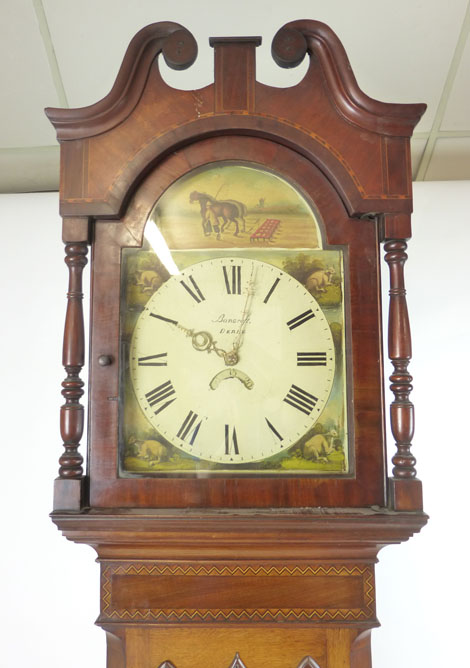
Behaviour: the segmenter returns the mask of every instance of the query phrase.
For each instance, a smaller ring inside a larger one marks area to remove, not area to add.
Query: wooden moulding
[[[52,518],[68,539],[94,546],[101,565],[101,610],[98,623],[110,636],[109,652],[116,658],[107,667],[132,666],[144,643],[152,655],[152,666],[169,660],[176,666],[183,661],[176,647],[191,647],[203,628],[201,653],[218,648],[223,635],[223,646],[239,653],[242,658],[258,637],[257,643],[275,643],[278,665],[298,665],[310,654],[319,665],[334,668],[351,655],[357,657],[348,666],[365,668],[370,649],[368,631],[378,625],[375,607],[375,564],[378,552],[383,546],[405,541],[426,523],[426,515],[364,509],[357,512],[319,509],[300,512],[209,511],[204,512],[176,511],[90,511],[86,513],[53,513]]]
[[[115,82],[109,94],[98,102],[87,107],[72,109],[46,108],[45,113],[56,129],[58,140],[78,139],[92,136],[108,131],[125,120],[132,112],[139,101],[147,79],[149,68],[157,55],[162,52],[168,66],[176,70],[188,68],[195,60],[197,55],[197,45],[192,34],[179,24],[172,22],[159,22],[147,26],[138,32],[130,42]]]
[[[184,512],[90,511],[86,513],[53,513],[53,520],[70,540],[91,545],[97,550],[101,567],[101,610],[97,623],[106,631],[108,640],[108,668],[123,668],[138,665],[144,647],[149,666],[190,666],[191,651],[197,658],[197,665],[246,666],[266,665],[266,657],[272,652],[274,666],[370,668],[370,632],[376,625],[374,564],[380,547],[406,540],[427,521],[423,514],[366,510],[351,512],[318,510],[308,512]]]
[[[411,136],[414,128],[426,109],[426,104],[406,104],[386,103],[370,98],[359,88],[344,47],[334,32],[324,23],[312,20],[298,20],[284,25],[275,36],[272,45],[272,55],[278,65],[288,68],[298,66],[307,51],[319,59],[329,87],[342,114],[350,122],[379,133],[401,136]]]
[[[53,512],[51,518],[67,538],[75,542],[93,545],[101,560],[114,559],[124,560],[143,559],[166,560],[242,560],[351,560],[375,561],[378,550],[385,545],[403,542],[424,526],[428,517],[422,513],[399,513],[382,509],[359,509],[355,510],[325,509],[272,511],[236,510],[205,511],[173,510],[131,510],[118,509],[114,512],[95,510],[78,513]]]
[[[285,67],[296,66],[307,53],[311,60],[304,81],[288,89],[270,87],[256,81],[255,50],[260,38],[215,38],[212,42],[215,49],[215,83],[199,90],[187,91],[169,88],[160,75],[157,56],[162,53],[168,64],[178,69],[189,66],[196,57],[197,47],[192,35],[179,24],[167,22],[150,25],[139,32],[131,42],[111,93],[95,104],[81,109],[47,109],[46,113],[56,129],[61,146],[61,208],[63,215],[87,215],[116,218],[123,213],[127,201],[145,173],[165,156],[206,137],[234,135],[257,136],[294,148],[320,167],[337,189],[351,216],[384,211],[399,213],[411,211],[411,177],[409,137],[426,107],[421,104],[388,104],[371,99],[359,89],[343,47],[334,32],[322,23],[313,21],[295,21],[284,26],[274,38],[272,50],[276,62]]]

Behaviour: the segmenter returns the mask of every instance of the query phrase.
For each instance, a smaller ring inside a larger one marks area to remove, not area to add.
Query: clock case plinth
[[[101,102],[83,109],[47,109],[61,145],[61,209],[69,282],[63,361],[67,376],[62,385],[61,430],[64,446],[54,492],[53,520],[69,539],[96,547],[102,571],[101,613],[98,621],[108,637],[108,668],[205,665],[218,666],[370,666],[369,630],[376,626],[373,570],[379,548],[408,539],[425,524],[421,490],[410,448],[413,431],[413,407],[409,399],[411,345],[404,282],[404,268],[412,207],[409,138],[426,106],[380,103],[365,96],[357,85],[341,43],[328,27],[315,21],[297,21],[283,27],[275,37],[272,49],[277,64],[292,68],[308,53],[311,63],[303,82],[289,89],[274,89],[255,81],[255,53],[260,38],[212,38],[215,55],[215,83],[195,92],[170,89],[158,71],[158,53],[175,69],[187,68],[196,58],[196,45],[190,33],[176,23],[157,23],[141,30],[130,44],[113,89]],[[349,479],[217,481],[120,480],[117,473],[118,335],[120,248],[138,244],[145,213],[172,180],[197,165],[225,158],[283,165],[281,171],[314,190],[324,219],[342,219],[351,236],[335,243],[363,243],[364,254],[371,253],[373,272],[358,252],[350,266],[352,322],[350,390],[354,396],[355,472]],[[391,478],[386,473],[378,250],[382,241],[390,274],[388,354],[393,367],[391,425],[396,444]],[[88,468],[84,474],[79,446],[84,424],[82,369],[85,357],[82,300],[82,276],[89,244],[93,244]]]
[[[237,652],[245,666],[301,667],[303,659],[310,656],[322,668],[336,668],[340,665],[362,668],[370,667],[370,631],[377,626],[374,569],[380,547],[405,541],[425,524],[426,516],[421,513],[399,513],[382,509],[314,509],[266,513],[262,511],[151,511],[115,512],[92,510],[86,513],[53,513],[53,520],[70,540],[92,545],[97,552],[101,570],[101,609],[97,624],[106,631],[108,646],[108,668],[163,666],[168,659],[176,668],[194,665],[229,667]]]

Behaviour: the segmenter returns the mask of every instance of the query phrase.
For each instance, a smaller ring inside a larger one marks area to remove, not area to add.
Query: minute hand
[[[255,295],[256,273],[255,268],[253,267],[248,285],[246,298],[240,322],[240,328],[237,336],[234,341],[232,353],[237,353],[241,347],[244,333],[244,328],[250,316],[253,297]]]

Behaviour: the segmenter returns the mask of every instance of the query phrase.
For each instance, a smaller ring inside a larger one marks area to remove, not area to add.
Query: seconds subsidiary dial
[[[297,280],[274,266],[260,261],[238,257],[224,257],[200,262],[173,276],[152,295],[137,322],[132,339],[130,356],[131,376],[136,397],[147,420],[170,443],[196,458],[231,465],[260,461],[289,448],[311,428],[322,412],[330,393],[334,376],[334,344],[328,322],[316,300]]]

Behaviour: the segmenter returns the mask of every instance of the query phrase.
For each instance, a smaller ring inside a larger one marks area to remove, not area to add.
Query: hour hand
[[[238,362],[238,356],[235,350],[228,352],[216,346],[216,341],[214,341],[212,336],[209,332],[203,331],[196,332],[192,329],[188,329],[180,325],[177,326],[184,331],[188,337],[191,337],[192,344],[194,349],[201,352],[207,351],[208,352],[214,352],[219,356],[223,358],[226,366],[232,366]]]

